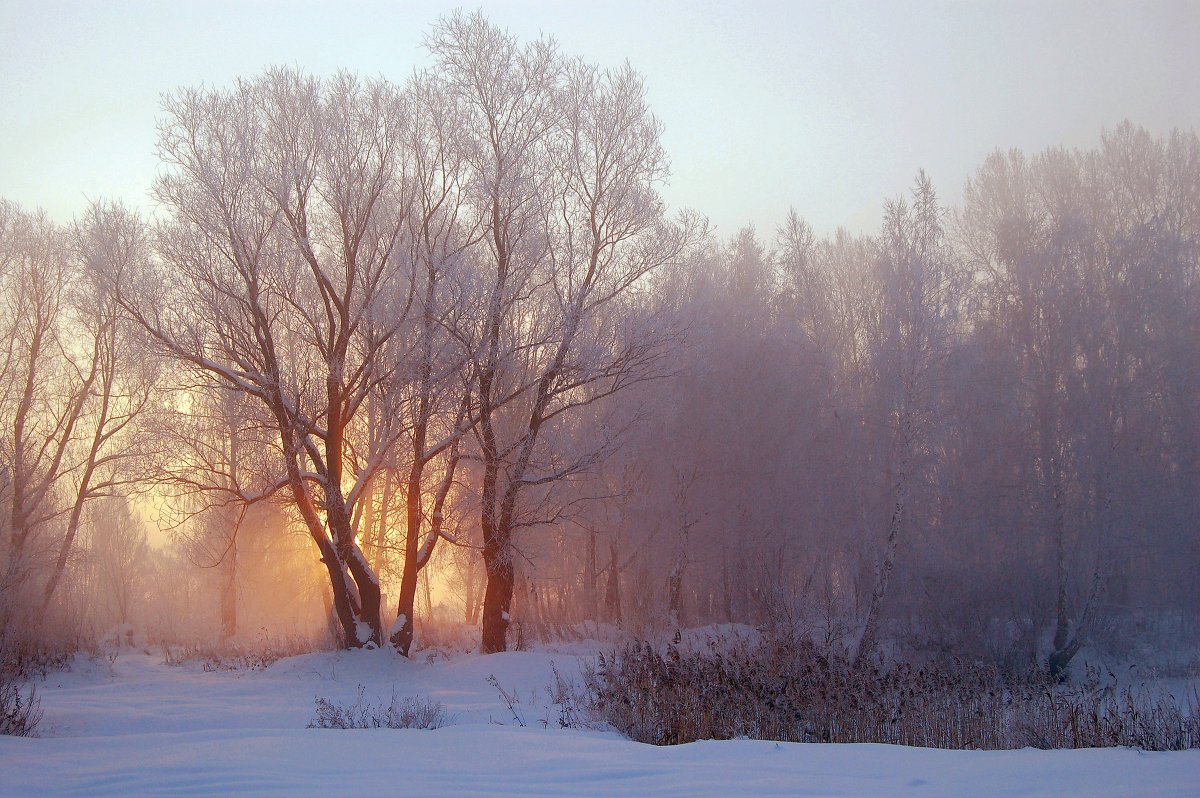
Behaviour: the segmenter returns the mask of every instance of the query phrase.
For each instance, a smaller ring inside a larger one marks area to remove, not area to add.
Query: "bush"
[[[326,698],[316,697],[316,713],[307,728],[361,729],[374,728],[409,729],[438,729],[448,724],[449,720],[441,703],[413,696],[400,699],[393,693],[389,705],[376,707],[364,699],[365,687],[359,684],[357,701],[349,705],[340,705]]]
[[[598,717],[633,740],[660,745],[739,737],[804,742],[885,743],[954,749],[983,748],[1132,746],[1148,750],[1175,750],[1200,747],[1200,718],[1194,705],[1185,712],[1169,694],[1101,686],[1097,678],[1071,689],[1032,677],[1020,683],[1002,678],[996,669],[950,660],[921,668],[905,663],[854,669],[843,655],[816,647],[807,640],[786,639],[689,653],[671,645],[664,653],[645,643],[635,643],[584,670],[585,704]]]

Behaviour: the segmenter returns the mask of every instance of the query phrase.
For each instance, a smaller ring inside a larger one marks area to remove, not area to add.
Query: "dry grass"
[[[74,657],[74,651],[64,644],[41,641],[14,642],[10,637],[0,648],[0,734],[18,736],[37,736],[36,730],[42,716],[40,702],[36,688],[31,682],[39,678],[44,680],[50,672],[68,668]]]
[[[40,702],[35,687],[31,686],[24,692],[16,681],[0,673],[0,734],[18,736],[36,736],[36,728],[41,718]]]
[[[272,637],[261,633],[253,642],[227,641],[220,643],[194,643],[178,645],[163,645],[165,665],[176,667],[191,663],[200,663],[205,672],[253,670],[263,670],[280,659],[330,649],[324,640],[298,636]]]
[[[319,697],[315,699],[316,713],[307,728],[365,729],[374,728],[407,729],[436,729],[445,726],[449,721],[441,702],[415,697],[398,698],[393,691],[390,704],[375,706],[365,699],[365,686],[359,685],[357,700],[352,704],[344,705]]]
[[[1168,694],[1104,686],[1095,678],[1075,686],[1054,685],[1032,676],[1019,681],[1001,677],[995,669],[949,660],[934,666],[893,665],[854,669],[844,657],[804,641],[786,640],[689,653],[672,646],[663,651],[641,642],[599,659],[596,666],[584,671],[585,703],[599,719],[635,740],[659,745],[741,737],[802,742],[884,743],[955,749],[1065,748],[1131,746],[1148,750],[1175,750],[1200,747],[1200,722],[1196,704],[1184,709]]]

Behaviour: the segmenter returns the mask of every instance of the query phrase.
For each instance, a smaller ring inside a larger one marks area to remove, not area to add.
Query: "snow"
[[[389,631],[389,639],[393,638],[402,631],[407,620],[406,614],[400,613],[392,625]]]
[[[809,745],[737,740],[659,748],[633,743],[610,732],[557,729],[557,712],[547,696],[553,668],[568,676],[589,647],[577,644],[566,650],[404,659],[390,649],[313,654],[281,660],[263,671],[204,672],[199,665],[167,667],[159,654],[122,649],[115,660],[78,658],[70,671],[52,673],[39,687],[44,713],[40,739],[0,737],[0,796],[61,795],[322,795],[355,793],[475,796],[728,796],[732,795],[795,796],[1196,796],[1200,775],[1200,752],[1146,753],[1125,749],[1066,751],[946,751],[877,745]],[[443,702],[452,725],[436,730],[308,730],[317,696],[349,704],[361,685],[367,699],[377,704],[412,694]],[[520,727],[488,678],[515,696],[526,726]]]

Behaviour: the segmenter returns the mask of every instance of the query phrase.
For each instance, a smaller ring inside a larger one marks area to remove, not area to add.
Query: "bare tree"
[[[149,580],[147,536],[139,521],[133,516],[127,503],[122,498],[110,498],[92,505],[89,512],[89,548],[98,579],[98,597],[104,604],[111,622],[119,626],[133,624],[135,611],[142,608],[142,599]]]
[[[0,203],[0,281],[5,299],[2,318],[4,347],[0,368],[0,406],[9,425],[0,441],[0,490],[5,500],[4,573],[0,587],[7,595],[7,610],[23,614],[23,622],[36,626],[50,605],[74,552],[86,507],[96,499],[129,489],[152,450],[137,434],[137,424],[149,405],[156,375],[152,359],[138,357],[111,296],[89,278],[90,218],[78,224],[74,235],[54,226],[41,214],[28,214],[8,203]]]
[[[559,57],[552,42],[541,40],[523,47],[480,17],[455,14],[439,23],[430,42],[442,73],[467,108],[477,147],[473,167],[492,271],[481,328],[464,333],[476,354],[479,404],[477,434],[483,465],[481,522],[488,581],[483,610],[483,651],[503,651],[513,590],[513,534],[523,523],[518,501],[525,488],[547,485],[588,467],[599,451],[565,462],[538,452],[544,429],[569,410],[600,400],[653,371],[663,339],[619,325],[605,316],[656,267],[677,257],[694,236],[692,227],[667,224],[654,186],[666,176],[666,159],[659,143],[659,124],[646,108],[641,78],[628,67],[607,72]]]
[[[318,549],[332,586],[334,607],[346,645],[380,644],[380,583],[353,535],[352,516],[366,484],[380,467],[385,444],[365,461],[353,457],[352,430],[367,397],[398,372],[397,340],[407,322],[408,265],[402,254],[410,197],[408,152],[400,145],[409,98],[385,81],[364,82],[344,74],[325,82],[280,68],[228,91],[184,90],[167,97],[158,148],[166,170],[154,191],[170,217],[156,229],[154,258],[145,250],[108,265],[109,280],[123,307],[162,351],[195,374],[246,395],[273,433],[277,471],[263,492],[238,497],[247,503],[284,489]],[[378,431],[386,442],[401,434],[399,422]]]
[[[473,357],[478,383],[478,437],[485,466],[482,486],[484,557],[489,577],[484,606],[485,651],[504,650],[502,626],[499,644],[494,638],[497,623],[507,623],[507,609],[499,606],[497,590],[511,597],[513,572],[510,557],[496,530],[497,483],[502,455],[496,434],[494,416],[512,396],[523,392],[525,385],[505,385],[505,363],[520,344],[509,336],[519,301],[530,292],[534,270],[542,255],[543,191],[551,176],[545,157],[546,141],[555,123],[554,95],[562,63],[552,43],[542,39],[522,49],[513,38],[494,27],[479,14],[468,16],[456,12],[436,25],[429,43],[450,93],[462,104],[471,176],[470,189],[482,221],[493,278],[481,288],[479,322],[456,330]]]
[[[269,429],[264,429],[245,394],[211,380],[200,386],[190,382],[172,387],[187,399],[187,413],[172,417],[154,433],[166,442],[171,455],[165,458],[153,480],[168,500],[160,515],[191,564],[201,568],[219,570],[221,585],[217,608],[222,638],[238,633],[239,533],[246,515],[257,496],[271,495],[269,476],[278,470]]]
[[[63,505],[58,494],[69,464],[68,457],[96,370],[86,360],[78,365],[68,355],[65,326],[69,272],[63,235],[43,215],[29,216],[7,202],[0,206],[0,276],[4,281],[5,312],[3,336],[4,354],[0,368],[3,414],[7,421],[3,445],[3,475],[6,504],[3,589],[7,612],[28,612],[27,597],[21,596],[38,570],[36,550],[47,544],[37,538],[62,513]]]
[[[931,448],[931,430],[939,420],[939,376],[951,349],[957,303],[953,264],[943,243],[943,213],[928,177],[922,171],[917,178],[911,207],[902,200],[888,204],[880,260],[883,309],[879,343],[877,374],[889,444],[885,459],[889,492],[889,518],[883,548],[878,558],[863,630],[855,655],[855,664],[860,665],[873,655],[878,644],[880,620],[900,542],[912,514],[911,502],[914,485],[930,464],[922,462]]]
[[[88,418],[89,439],[84,444],[66,529],[53,568],[43,591],[43,608],[49,604],[60,581],[73,548],[85,506],[93,500],[132,489],[156,468],[161,450],[144,434],[147,422],[153,423],[155,393],[161,381],[158,360],[138,345],[133,331],[121,313],[117,303],[91,266],[96,261],[120,256],[105,249],[136,246],[136,242],[104,227],[104,215],[95,204],[75,227],[73,249],[80,273],[74,303],[82,315],[78,329],[86,331],[93,355],[94,376],[88,389],[93,408]]]
[[[469,354],[450,331],[461,327],[461,316],[470,306],[463,271],[472,264],[469,249],[479,243],[482,225],[468,205],[468,146],[461,135],[465,112],[460,99],[431,74],[416,75],[409,86],[414,99],[406,141],[413,154],[415,197],[409,222],[415,322],[411,377],[403,404],[408,431],[403,440],[406,451],[397,459],[409,468],[401,477],[405,506],[404,557],[395,624],[389,639],[399,652],[407,656],[413,639],[413,623],[419,572],[429,564],[438,540],[453,539],[447,526],[447,500],[455,483],[462,441],[474,424],[472,377]],[[441,471],[429,492],[428,478],[431,471]]]

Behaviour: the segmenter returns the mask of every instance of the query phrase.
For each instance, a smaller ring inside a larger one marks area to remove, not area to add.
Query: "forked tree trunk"
[[[327,536],[309,498],[296,478],[293,485],[293,494],[310,533],[321,554],[320,560],[325,566],[329,576],[333,599],[333,608],[340,627],[342,646],[359,647],[371,643],[378,646],[382,640],[380,615],[381,601],[380,586],[361,551],[354,543],[348,519],[337,502],[331,502],[327,517],[331,536]]]
[[[357,646],[357,626],[355,618],[357,608],[352,602],[351,593],[347,586],[348,578],[344,569],[340,564],[333,546],[320,540],[318,546],[322,556],[320,560],[325,567],[330,581],[332,600],[332,617],[336,619],[338,644],[344,647]]]
[[[347,575],[346,585],[357,593],[357,611],[353,620],[353,634],[348,639],[349,646],[356,647],[371,644],[378,646],[382,644],[381,612],[382,606],[382,591],[377,577],[368,564],[361,550],[354,541],[349,519],[342,509],[340,502],[331,502],[327,515],[331,529],[335,531],[339,558]]]

